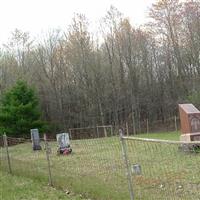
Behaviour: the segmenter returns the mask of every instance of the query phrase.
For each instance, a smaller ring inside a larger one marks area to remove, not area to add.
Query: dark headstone
[[[31,131],[31,137],[33,150],[41,150],[42,149],[40,144],[40,140],[39,133],[38,129],[33,129],[29,130]]]

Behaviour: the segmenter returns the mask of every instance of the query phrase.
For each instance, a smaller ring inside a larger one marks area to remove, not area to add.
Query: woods
[[[124,17],[113,5],[99,24],[98,37],[89,31],[90,25],[85,15],[79,14],[75,15],[70,26],[65,30],[50,30],[43,39],[35,41],[27,33],[16,29],[12,34],[9,42],[0,49],[0,98],[19,79],[27,81],[29,85],[33,85],[37,88],[44,120],[49,122],[55,130],[102,125],[120,126],[128,122],[132,125],[132,132],[139,132],[140,124],[147,119],[150,121],[165,120],[177,114],[177,104],[189,101],[194,101],[200,106],[200,4],[199,0],[190,0],[183,2],[176,0],[159,0],[149,10],[150,22],[138,28],[133,26],[128,18]]]

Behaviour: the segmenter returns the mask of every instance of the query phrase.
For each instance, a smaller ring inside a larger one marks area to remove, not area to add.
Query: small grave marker
[[[59,133],[61,134],[57,134],[56,137],[58,144],[61,148],[62,148],[66,147],[70,145],[69,136],[69,134],[67,133]]]
[[[72,148],[71,150],[70,145],[69,134],[67,133],[60,133],[62,134],[57,134],[56,137],[59,147],[58,150],[58,154],[64,154],[66,155],[72,152]]]
[[[40,145],[40,140],[39,133],[38,129],[33,129],[29,130],[31,131],[31,137],[33,150],[41,150],[42,149]]]
[[[134,164],[132,167],[132,173],[136,175],[141,175],[142,171],[141,173],[142,169],[141,171],[141,165],[137,164]]]

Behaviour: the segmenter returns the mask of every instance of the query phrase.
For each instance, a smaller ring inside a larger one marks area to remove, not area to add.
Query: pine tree
[[[45,129],[45,123],[40,120],[41,113],[39,107],[39,102],[35,92],[33,88],[29,87],[26,82],[22,81],[18,81],[15,86],[5,93],[5,94],[2,99],[0,110],[0,134],[2,134],[6,131],[7,135],[18,136],[24,136],[30,133],[30,129],[33,128],[39,128],[41,131]]]

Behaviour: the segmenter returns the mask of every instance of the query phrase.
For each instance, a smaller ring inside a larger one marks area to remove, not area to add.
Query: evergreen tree
[[[26,82],[20,81],[18,81],[14,87],[8,91],[6,92],[1,101],[0,114],[0,134],[2,134],[6,131],[7,135],[19,136],[23,136],[29,134],[31,128],[39,128],[41,131],[45,129],[45,123],[40,120],[41,113],[38,104],[38,99],[35,93],[34,89],[29,87]]]

